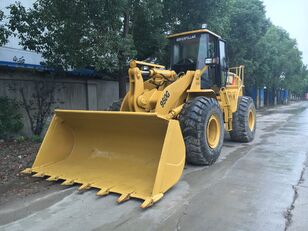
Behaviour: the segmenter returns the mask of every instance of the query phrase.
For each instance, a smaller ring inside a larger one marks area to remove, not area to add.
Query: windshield
[[[196,67],[197,62],[198,58],[199,44],[200,38],[195,35],[189,35],[191,36],[180,37],[175,40],[173,45],[172,60],[172,69],[177,69],[175,70],[184,69],[186,70],[190,69],[194,70]],[[179,71],[183,71],[185,70],[181,70]]]

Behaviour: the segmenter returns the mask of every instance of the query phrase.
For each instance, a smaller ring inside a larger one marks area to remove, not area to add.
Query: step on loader
[[[142,208],[148,207],[162,198],[165,192],[178,182],[182,174],[185,162],[196,165],[212,165],[220,155],[223,143],[225,129],[230,132],[231,140],[242,142],[250,142],[254,137],[256,126],[256,114],[253,100],[249,97],[243,96],[244,66],[228,69],[226,59],[226,43],[221,37],[206,29],[200,29],[169,36],[171,48],[171,66],[168,70],[164,66],[134,60],[130,62],[129,75],[129,90],[122,102],[119,111],[56,110],[54,116],[32,167],[22,171],[37,177],[44,177],[49,181],[62,180],[63,185],[81,184],[80,190],[91,188],[98,188],[97,195],[103,196],[109,193],[116,193],[120,195],[117,201],[122,202],[132,198],[143,199]]]

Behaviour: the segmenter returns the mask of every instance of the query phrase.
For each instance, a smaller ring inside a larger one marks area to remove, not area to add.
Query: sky
[[[308,65],[308,0],[263,0],[267,13],[267,17],[269,17],[272,23],[283,28],[289,32],[291,38],[295,38],[297,40],[299,49],[303,54],[303,62]]]

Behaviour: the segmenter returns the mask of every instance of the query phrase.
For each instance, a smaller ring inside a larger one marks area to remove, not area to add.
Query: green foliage
[[[230,15],[230,34],[226,38],[228,42],[228,51],[230,63],[231,66],[245,65],[246,69],[246,85],[255,85],[257,77],[255,73],[257,63],[261,57],[256,57],[255,55],[258,49],[255,45],[265,34],[269,24],[265,14],[265,8],[262,2],[258,0],[232,0],[230,7],[231,8]]]
[[[10,99],[6,97],[0,97],[0,138],[6,138],[13,133],[14,133],[20,130],[23,126],[22,121],[21,123],[22,117],[20,113],[19,106],[15,101]]]
[[[246,65],[246,86],[266,86],[270,88],[287,88],[292,91],[301,92],[308,90],[307,69],[302,63],[302,59],[295,40],[291,39],[287,32],[280,28],[274,26],[266,17],[265,8],[261,0],[168,0],[161,1],[145,0],[89,0],[74,0],[70,1],[62,0],[53,1],[47,0],[37,0],[31,9],[26,9],[18,2],[9,7],[11,13],[9,27],[19,37],[24,48],[41,52],[49,65],[63,69],[87,67],[106,72],[120,80],[120,92],[122,97],[125,89],[125,82],[120,76],[126,75],[128,62],[131,58],[157,60],[166,65],[169,59],[167,45],[165,38],[166,34],[200,28],[201,24],[207,23],[209,29],[223,37],[227,41],[230,66]]]
[[[296,41],[290,38],[289,34],[281,28],[272,25],[265,34],[256,45],[257,51],[255,56],[263,58],[258,61],[258,69],[255,71],[259,79],[259,84],[268,86],[275,89],[283,87],[284,88],[288,88],[291,90],[297,90],[293,86],[298,83],[302,84],[301,79],[303,65],[301,59],[301,52],[298,50]]]
[[[8,29],[5,26],[3,22],[4,16],[3,10],[2,12],[0,9],[0,46],[6,43],[7,41],[7,39],[9,35],[10,34]]]
[[[199,29],[203,23],[207,23],[209,28],[210,29],[223,36],[227,35],[230,29],[229,26],[229,16],[230,0],[206,0],[208,1],[200,0],[168,0],[164,1],[165,6],[164,13],[167,22],[168,30],[174,32],[179,32],[196,29]]]
[[[34,142],[38,143],[42,142],[42,138],[40,136],[36,135],[35,135],[31,137],[31,141]]]
[[[122,60],[126,60],[134,56],[134,52],[132,36],[123,37],[121,33],[123,24],[121,18],[126,6],[126,1],[117,1],[116,5],[113,0],[99,0],[83,1],[75,0],[71,1],[61,0],[57,1],[41,0],[37,0],[31,9],[26,9],[19,2],[10,6],[10,27],[12,31],[18,31],[18,35],[24,48],[36,51],[41,52],[49,65],[63,69],[88,67],[111,72],[116,72],[122,69]]]
[[[218,34],[226,38],[230,31],[230,4],[231,0],[206,0],[208,1],[200,0],[164,0],[163,3],[163,16],[164,24],[163,26],[165,34],[168,33],[173,33],[186,31],[193,30],[201,28],[201,25],[205,23],[207,24],[209,29]],[[163,46],[165,53],[163,53],[160,60],[163,60],[165,65],[168,64],[169,60],[168,56],[170,51]]]
[[[25,141],[28,139],[26,137],[22,136],[18,136],[17,138],[16,136],[16,140],[15,138],[16,142],[20,143]]]
[[[134,43],[135,47],[137,51],[136,59],[143,60],[149,58],[163,57],[164,53],[164,48],[167,44],[164,33],[164,20],[162,12],[164,6],[162,2],[158,1],[146,0],[144,1],[137,1],[134,5],[134,10],[132,16],[132,31]]]

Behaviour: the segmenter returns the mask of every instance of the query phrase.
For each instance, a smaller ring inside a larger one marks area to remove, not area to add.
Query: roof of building
[[[57,72],[57,70],[53,68],[42,65],[32,64],[20,63],[14,62],[0,61],[0,68],[12,69],[27,70],[32,70],[42,72]],[[96,71],[91,69],[83,68],[84,69],[79,69],[67,71],[64,71],[68,74],[73,76],[94,77],[98,77],[101,75]]]

